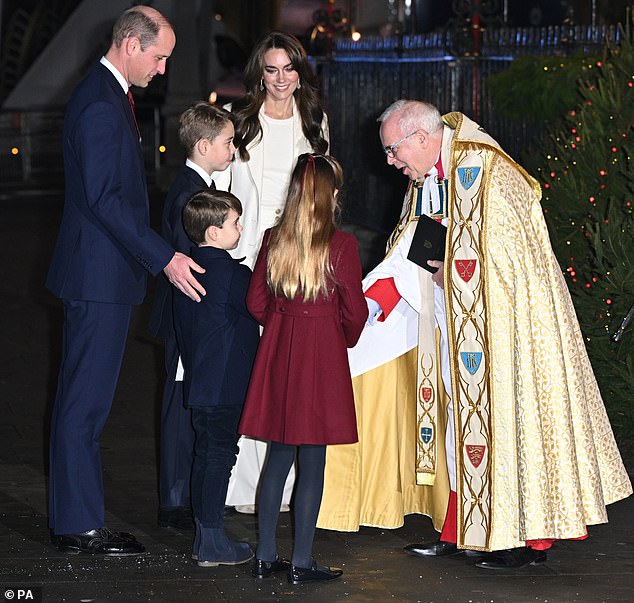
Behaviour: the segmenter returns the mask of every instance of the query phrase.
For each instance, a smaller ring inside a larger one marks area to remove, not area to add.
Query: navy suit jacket
[[[194,302],[179,291],[174,292],[174,315],[178,342],[184,369],[184,400],[187,407],[209,407],[223,405],[243,405],[259,340],[259,326],[247,310],[245,301],[252,270],[231,257],[227,251],[211,247],[191,248],[191,257],[207,270],[200,279],[207,292],[200,303]]]
[[[56,296],[67,299],[139,305],[145,296],[147,273],[157,274],[168,264],[175,250],[151,228],[149,222],[149,202],[142,153],[130,105],[121,85],[106,67],[99,62],[75,89],[67,107],[63,132],[63,152],[65,176],[65,204],[57,242],[48,275],[46,285]]]
[[[194,243],[189,239],[184,229],[182,219],[182,211],[187,201],[192,195],[200,190],[208,188],[204,180],[196,171],[185,165],[181,170],[169,189],[164,204],[162,222],[162,233],[165,239],[178,251],[187,254]],[[163,338],[174,337],[173,314],[172,310],[173,288],[165,276],[158,280],[154,296],[154,300],[149,321],[149,329],[151,334]]]

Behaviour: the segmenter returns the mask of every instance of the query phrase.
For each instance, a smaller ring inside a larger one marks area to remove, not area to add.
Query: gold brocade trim
[[[491,156],[487,149],[468,144],[455,144],[455,165],[452,170],[450,202],[451,227],[448,237],[450,270],[445,270],[448,336],[453,348],[450,355],[456,429],[457,499],[458,546],[488,549],[491,531],[491,463],[492,437],[490,408],[492,392],[490,338],[486,319],[487,307],[484,225],[486,221],[487,172],[490,168]],[[471,183],[462,184],[459,172],[464,169],[479,168],[478,177]]]
[[[386,245],[386,257],[389,257],[393,248],[397,245],[403,234],[412,221],[416,221],[419,219],[415,215],[415,194],[419,187],[423,187],[421,183],[410,180],[405,195],[405,199],[403,209],[397,225],[391,233]]]
[[[417,483],[423,485],[430,485],[434,483],[436,468],[436,450],[438,433],[437,428],[437,384],[436,353],[434,348],[433,353],[421,353],[419,360],[419,378],[417,396],[417,429],[418,439],[416,465]]]
[[[435,334],[436,330],[434,315],[434,286],[429,272],[419,269],[418,274],[421,299],[418,326],[418,354],[416,408],[417,421],[416,474],[417,483],[423,485],[434,485],[437,471],[438,414],[438,365]]]

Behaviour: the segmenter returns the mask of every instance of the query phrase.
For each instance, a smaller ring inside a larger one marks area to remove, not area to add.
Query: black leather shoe
[[[51,539],[60,551],[76,554],[82,553],[111,556],[127,556],[138,555],[145,552],[145,548],[132,534],[113,532],[104,527],[76,534],[52,535]]]
[[[271,562],[255,558],[253,566],[252,573],[254,577],[261,579],[271,576],[274,572],[287,571],[291,569],[291,562],[287,559],[281,559],[277,555],[275,560]]]
[[[295,566],[291,564],[287,575],[287,579],[290,584],[296,585],[304,582],[332,580],[338,578],[343,574],[343,569],[320,566],[313,562],[313,565],[309,568],[303,568]]]
[[[536,565],[541,564],[547,561],[547,555],[546,551],[537,550],[526,547],[510,549],[495,552],[483,559],[475,563],[476,567],[495,570],[512,569],[516,569],[524,567],[528,565]]]
[[[464,549],[458,549],[456,544],[439,540],[432,543],[410,544],[404,547],[404,550],[410,554],[417,556],[428,557],[426,556],[438,557],[458,555],[464,553]]]
[[[190,507],[176,507],[172,508],[159,508],[158,525],[159,527],[176,529],[182,531],[188,531],[193,530],[194,526],[192,511]]]
[[[484,551],[468,549],[465,549],[464,551],[467,557],[480,559],[492,555],[492,553]]]

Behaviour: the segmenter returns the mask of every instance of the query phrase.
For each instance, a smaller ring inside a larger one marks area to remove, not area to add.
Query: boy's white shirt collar
[[[185,163],[186,166],[192,169],[200,175],[206,183],[209,188],[212,183],[212,179],[210,175],[202,168],[197,164],[188,158]]]

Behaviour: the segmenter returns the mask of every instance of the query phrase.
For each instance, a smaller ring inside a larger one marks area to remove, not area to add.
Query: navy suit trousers
[[[64,300],[64,316],[62,358],[51,425],[50,452],[49,515],[50,527],[55,534],[78,533],[104,526],[104,498],[99,439],[111,408],[122,362],[132,309],[131,305],[68,300]]]
[[[192,421],[196,435],[195,454],[192,476],[192,504],[194,517],[205,527],[218,528],[224,526],[224,507],[230,474],[238,453],[238,435],[237,430],[242,408],[238,405],[225,405],[227,406],[192,407]]]
[[[183,381],[175,381],[179,356],[179,352],[175,334],[165,338],[165,352],[166,380],[163,392],[161,419],[160,448],[159,503],[161,508],[190,507],[190,480],[194,451],[194,433],[190,410],[184,407],[183,398]]]

